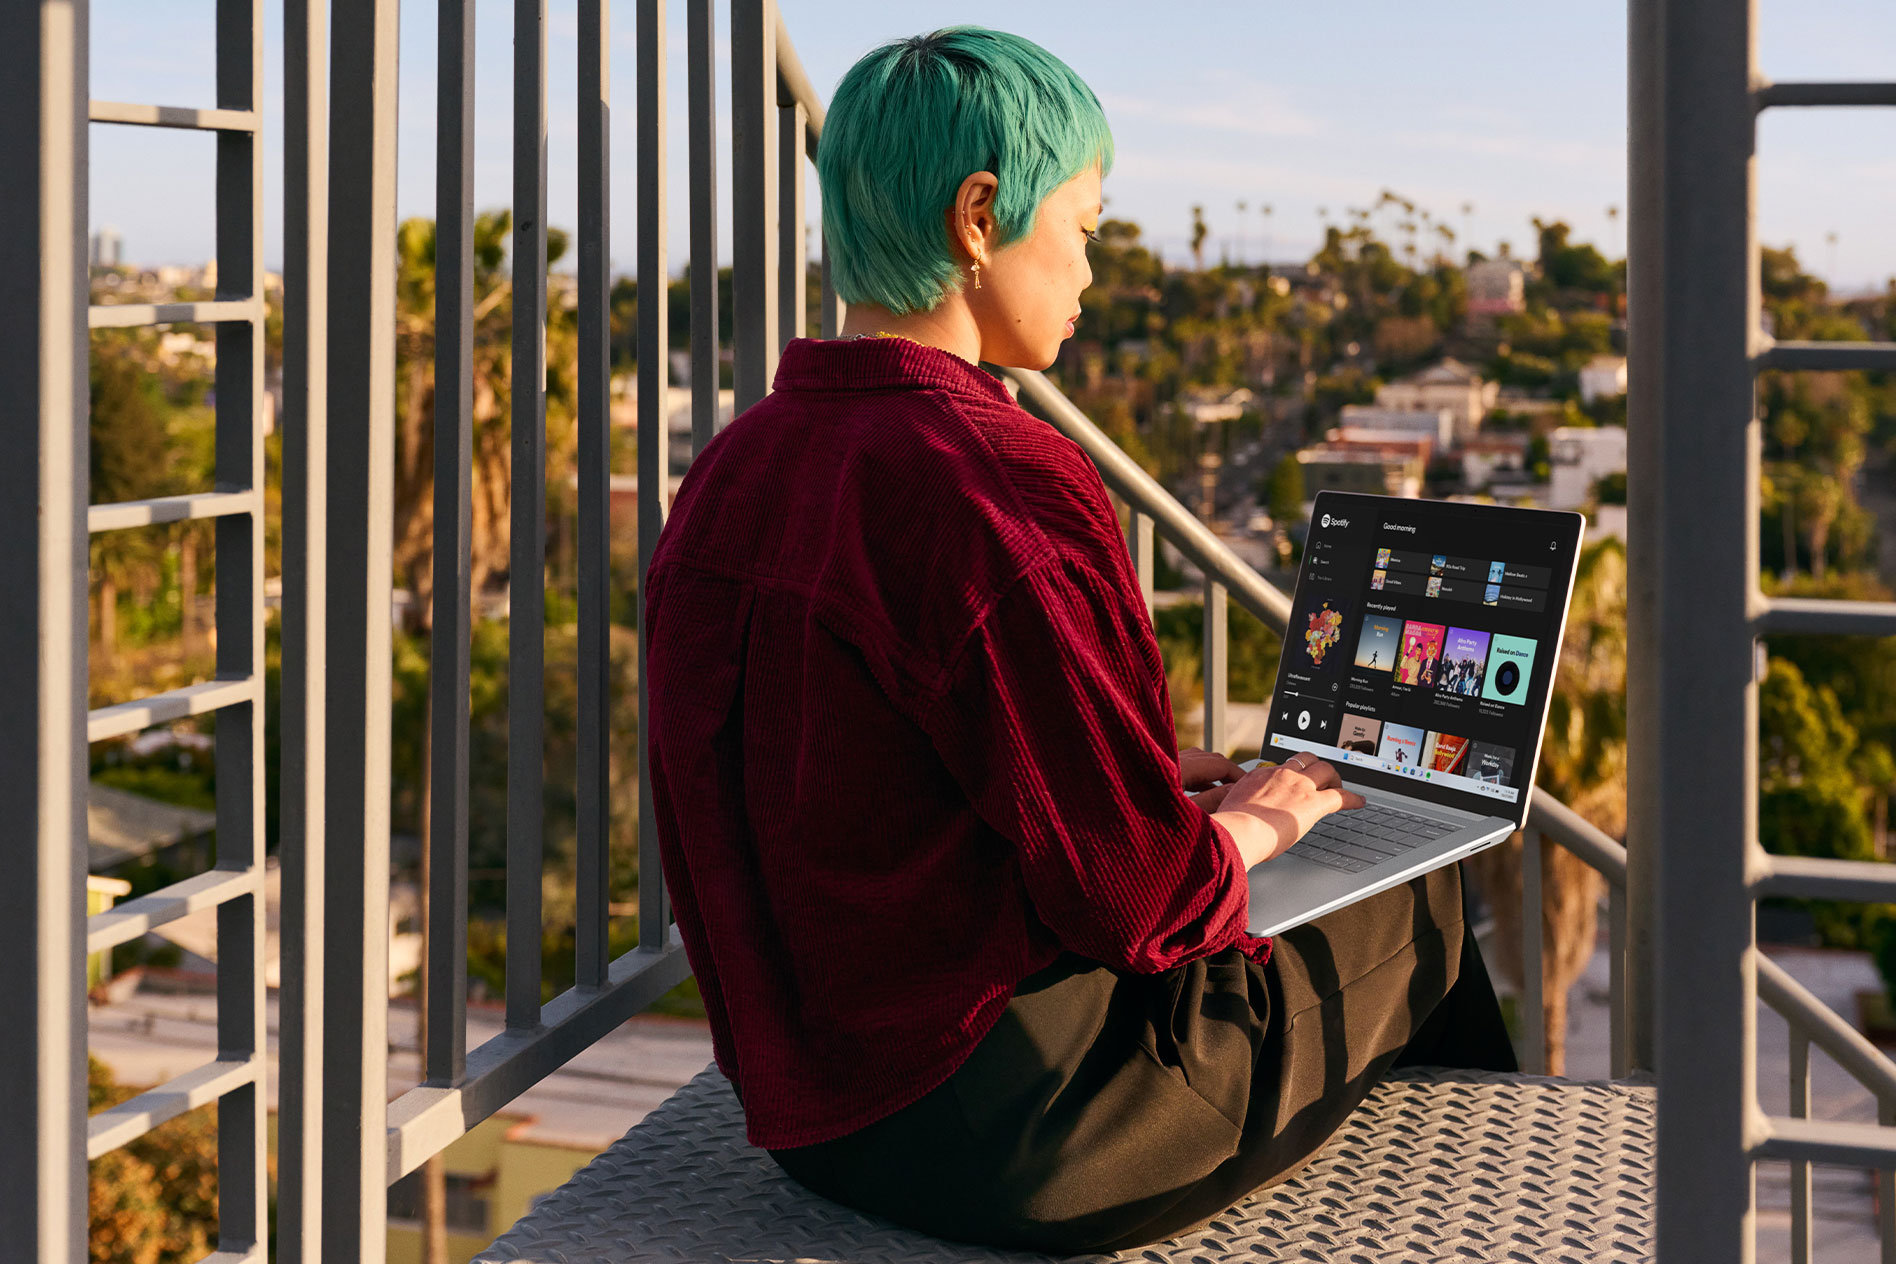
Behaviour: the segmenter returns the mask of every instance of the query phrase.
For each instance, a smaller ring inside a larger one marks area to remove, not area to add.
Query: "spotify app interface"
[[[1264,756],[1273,760],[1304,749],[1340,764],[1346,778],[1401,788],[1428,799],[1489,814],[1511,815],[1528,787],[1558,647],[1582,522],[1577,514],[1326,493],[1316,500],[1268,725]]]

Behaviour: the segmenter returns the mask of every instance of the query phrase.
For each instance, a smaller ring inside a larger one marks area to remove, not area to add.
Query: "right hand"
[[[1233,835],[1247,868],[1281,854],[1323,817],[1335,811],[1362,808],[1365,799],[1341,786],[1341,776],[1334,766],[1307,753],[1297,753],[1277,765],[1260,764],[1227,789],[1214,815]]]

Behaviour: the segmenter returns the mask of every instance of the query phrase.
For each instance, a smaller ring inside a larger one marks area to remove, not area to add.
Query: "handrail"
[[[1829,1055],[1863,1087],[1871,1091],[1881,1102],[1896,1099],[1896,1063],[1768,956],[1754,948],[1758,996]]]
[[[1054,384],[1038,371],[1011,368],[1003,370],[1024,395],[1040,408],[1054,426],[1080,446],[1094,462],[1107,486],[1136,510],[1152,518],[1176,547],[1210,578],[1227,587],[1242,605],[1280,635],[1289,627],[1291,599],[1242,560],[1099,429]]]
[[[776,64],[780,106],[802,104],[806,113],[807,153],[814,161],[826,114],[824,102],[813,86],[801,62],[779,9],[776,26]]]

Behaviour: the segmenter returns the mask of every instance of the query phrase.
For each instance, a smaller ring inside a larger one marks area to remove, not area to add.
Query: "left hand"
[[[1195,802],[1208,813],[1217,810],[1219,803],[1228,791],[1229,785],[1244,776],[1244,770],[1233,761],[1221,755],[1196,748],[1186,748],[1180,751],[1179,760],[1182,786],[1188,792],[1201,792],[1191,794]]]

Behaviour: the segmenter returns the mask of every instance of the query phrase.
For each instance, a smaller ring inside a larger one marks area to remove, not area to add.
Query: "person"
[[[1113,143],[1097,98],[1064,63],[1025,38],[963,26],[875,48],[837,86],[818,154],[824,228],[836,290],[850,305],[840,338],[788,342],[769,394],[708,443],[686,474],[646,575],[647,745],[662,866],[722,1069],[743,1105],[748,1139],[815,1194],[949,1240],[1064,1252],[1121,1249],[1171,1238],[1301,1167],[1391,1066],[1423,1063],[1510,1069],[1514,1059],[1451,866],[1269,939],[1249,934],[1247,871],[1279,855],[1326,813],[1361,805],[1330,764],[1304,753],[1247,771],[1215,752],[1178,749],[1161,655],[1105,487],[1081,448],[1023,410],[980,363],[1045,369],[1081,317]]]

